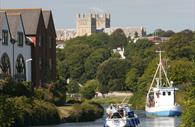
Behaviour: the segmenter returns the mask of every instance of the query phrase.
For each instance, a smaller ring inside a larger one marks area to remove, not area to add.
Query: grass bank
[[[58,113],[59,111],[60,118],[63,123],[70,122],[78,122],[93,121],[99,118],[101,118],[104,112],[104,110],[102,106],[96,103],[89,102],[85,102],[81,104],[77,104],[66,106],[58,107]]]

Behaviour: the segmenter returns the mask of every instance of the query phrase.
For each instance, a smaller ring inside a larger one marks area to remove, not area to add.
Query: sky
[[[52,10],[53,15],[56,29],[67,28],[75,28],[76,24],[76,13],[82,13],[86,12],[91,9],[103,10],[111,14],[111,26],[114,27],[122,26],[120,27],[138,26],[142,26],[146,28],[148,32],[153,32],[155,29],[160,28],[166,30],[170,30],[179,31],[187,29],[195,30],[195,0],[0,0],[0,8],[39,8],[48,9]]]

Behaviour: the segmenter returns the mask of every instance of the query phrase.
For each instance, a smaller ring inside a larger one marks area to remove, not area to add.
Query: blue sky
[[[179,31],[185,29],[195,29],[195,0],[0,0],[0,8],[36,8],[51,9],[53,13],[54,19],[55,24],[56,28],[75,28],[76,20],[76,14],[80,12],[85,12],[92,8],[96,8],[104,10],[111,13],[111,26],[142,26],[146,27],[149,32],[151,32],[157,28],[161,28],[165,30],[169,30],[170,29],[175,31]]]

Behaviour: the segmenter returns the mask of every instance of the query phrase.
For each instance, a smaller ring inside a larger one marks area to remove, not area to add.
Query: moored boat
[[[136,127],[138,126],[140,122],[137,116],[130,108],[127,104],[121,104],[119,105],[110,105],[107,109],[106,111],[107,117],[105,121],[104,127]]]
[[[161,56],[161,52],[163,51],[158,51],[159,53],[160,58],[158,66],[153,78],[153,79],[148,92],[147,94],[145,110],[146,111],[146,115],[163,116],[177,116],[181,115],[181,107],[176,102],[175,95],[178,88],[174,87],[173,88],[173,84],[172,80],[171,83],[168,78],[164,67],[162,63]]]

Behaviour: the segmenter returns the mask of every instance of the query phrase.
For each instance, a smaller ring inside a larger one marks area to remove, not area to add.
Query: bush
[[[17,115],[14,115],[14,123],[11,125],[18,127],[28,126],[37,125],[55,124],[60,123],[60,118],[57,110],[55,106],[55,105],[52,104],[48,102],[38,100],[34,100],[31,98],[27,98],[23,96],[19,97],[16,97],[7,99],[10,100],[8,101],[14,104],[14,107],[16,107]]]
[[[146,99],[144,94],[140,92],[135,93],[131,98],[130,97],[129,103],[133,105],[131,106],[134,107],[136,109],[144,109],[145,105],[145,99]]]
[[[91,80],[87,81],[83,87],[82,86],[80,92],[83,98],[88,99],[92,99],[95,95],[97,93],[95,93],[99,85],[99,82],[96,80]]]
[[[9,127],[14,124],[17,116],[19,116],[18,113],[17,109],[16,108],[12,102],[6,99],[8,97],[4,96],[0,96],[0,126],[3,127]]]
[[[0,92],[2,94],[12,96],[25,96],[29,97],[33,95],[33,88],[31,83],[29,82],[24,81],[22,82],[18,82],[13,80],[13,79],[9,77],[4,80],[0,80],[0,89],[1,87]]]
[[[74,109],[71,114],[69,118],[67,118],[67,121],[70,122],[77,122],[92,121],[96,120],[97,118],[101,118],[103,114],[104,110],[102,106],[98,104],[94,103],[88,103],[87,102],[80,104],[81,105],[76,104],[72,107],[74,107]]]

